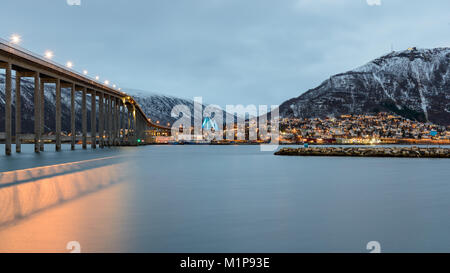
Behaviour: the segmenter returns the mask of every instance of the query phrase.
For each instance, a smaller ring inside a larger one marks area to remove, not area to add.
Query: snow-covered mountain
[[[345,114],[363,114],[384,111],[396,113],[407,118],[422,121],[427,121],[444,125],[450,125],[450,48],[422,49],[411,48],[407,50],[388,54],[372,61],[365,65],[351,71],[333,76],[324,82],[318,87],[310,90],[298,97],[284,102],[280,107],[280,116],[285,117],[299,117],[304,118],[334,116]]]
[[[176,120],[176,118],[171,117],[171,112],[173,108],[177,105],[187,105],[193,114],[194,104],[193,100],[185,99],[153,92],[148,92],[140,90],[132,89],[125,89],[127,93],[131,95],[136,101],[149,118],[150,118],[154,121],[160,121],[160,124],[165,125],[168,123],[173,124]]]
[[[34,133],[34,80],[27,78],[22,78],[21,83],[21,113],[22,133]],[[46,85],[45,90],[45,99],[44,108],[45,126],[44,133],[53,132],[55,131],[55,108],[56,94],[54,85]],[[61,105],[62,109],[62,132],[70,132],[70,89],[66,89],[62,88],[62,101]],[[5,75],[0,73],[0,132],[5,132]],[[15,131],[15,79],[13,76],[12,92],[12,130]],[[81,95],[78,91],[75,103],[77,113],[81,113]],[[76,120],[76,127],[78,131],[81,131],[81,115],[77,115]],[[88,113],[88,128],[90,128],[90,100],[87,101]]]
[[[169,123],[172,124],[180,117],[175,118],[171,116],[171,112],[174,107],[178,105],[183,105],[187,106],[190,110],[192,119],[194,116],[194,101],[189,99],[180,98],[163,94],[143,91],[139,90],[131,89],[125,89],[127,93],[131,95],[138,103],[149,118],[150,118],[154,121],[160,121],[160,125],[161,124],[165,125]],[[224,109],[213,108],[219,110],[223,110],[223,122],[227,121],[226,120],[226,113]],[[199,108],[195,109],[195,113],[200,117],[203,115]],[[208,104],[203,102],[202,107],[203,112]],[[235,114],[234,117],[235,121],[238,119],[243,120]]]

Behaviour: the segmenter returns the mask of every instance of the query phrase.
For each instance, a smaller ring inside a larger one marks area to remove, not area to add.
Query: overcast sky
[[[279,104],[316,86],[333,74],[347,71],[389,52],[392,44],[395,50],[402,50],[414,45],[421,48],[450,47],[450,0],[204,0],[81,0],[81,6],[69,6],[66,0],[2,0],[1,7],[2,12],[0,36],[5,39],[15,32],[22,36],[22,46],[37,53],[42,53],[49,48],[54,52],[56,61],[62,63],[71,60],[79,72],[86,68],[91,75],[98,75],[120,86],[162,93],[187,98],[203,96],[205,102],[222,105],[231,104]]]

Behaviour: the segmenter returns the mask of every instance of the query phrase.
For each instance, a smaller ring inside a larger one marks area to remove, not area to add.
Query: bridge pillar
[[[118,99],[118,141],[119,145],[122,145],[122,129],[123,125],[122,114],[122,99]]]
[[[56,112],[55,116],[56,120],[56,142],[55,147],[56,151],[60,151],[61,149],[61,83],[60,79],[56,79]]]
[[[110,104],[111,114],[110,112],[111,118],[111,125],[110,130],[111,134],[110,141],[110,145],[112,146],[114,145],[115,135],[114,137],[115,123],[115,116],[114,112],[115,106],[115,99],[112,95],[110,98]]]
[[[116,146],[117,144],[117,119],[118,121],[117,112],[117,99],[118,98],[114,97],[114,104],[113,113],[114,111],[113,120],[114,120],[113,125],[113,145]]]
[[[115,144],[116,146],[119,145],[120,131],[120,102],[119,98],[115,98]]]
[[[131,131],[133,131],[132,124],[132,115],[131,106],[127,108],[128,112],[128,144],[131,145],[132,143],[132,139],[133,135],[132,137],[133,132]]]
[[[11,63],[6,63],[6,70],[5,97],[5,132],[6,136],[5,151],[6,155],[11,155],[12,131],[11,124],[11,117],[12,85],[12,75],[11,77],[12,72],[12,68]]]
[[[105,98],[104,103],[104,122],[103,120],[104,128],[104,145],[108,146],[108,121],[109,117],[108,110],[108,95],[105,94],[104,97]]]
[[[121,140],[123,146],[125,139],[126,122],[126,108],[124,103],[122,100],[122,108],[121,125],[122,131]]]
[[[39,153],[40,152],[41,130],[41,124],[40,126],[41,118],[41,101],[40,97],[41,93],[40,88],[41,88],[40,77],[40,73],[36,71],[34,78],[34,110],[34,147],[35,153]]]
[[[40,87],[40,128],[41,126],[40,133],[41,137],[40,146],[40,150],[41,152],[44,151],[44,142],[42,138],[45,132],[45,84],[43,80],[41,78]]]
[[[134,104],[132,108],[132,109],[133,131],[133,145],[136,145],[137,143],[137,128],[136,124],[137,126],[136,120],[137,122],[136,115],[136,108]]]
[[[136,121],[135,132],[136,140],[135,140],[137,145],[140,144],[136,141],[139,139],[140,139],[140,120],[138,115],[136,113],[135,123]]]
[[[109,105],[108,95],[105,95],[104,110],[105,115],[104,118],[104,122],[105,140],[105,144],[107,147],[109,140],[108,132],[109,122],[109,113],[108,109],[109,109],[108,105]]]
[[[112,96],[108,96],[108,146],[111,146],[112,144],[113,135],[112,137],[113,128],[112,130],[113,121],[112,102]]]
[[[123,126],[122,111],[122,103],[123,103],[122,99],[119,98],[118,101],[118,142],[120,146],[122,143],[122,130]]]
[[[100,92],[99,95],[99,144],[100,148],[104,149],[104,96],[103,92]]]
[[[108,106],[107,95],[103,94],[102,109],[103,114],[102,121],[102,133],[103,139],[102,137],[103,142],[103,146],[107,146],[108,136],[107,132],[108,124]]]
[[[131,145],[132,143],[132,133],[133,135],[132,128],[132,119],[131,106],[130,106],[127,108],[128,112],[128,132],[127,137],[128,145]]]
[[[96,149],[96,92],[95,90],[91,90],[91,147],[92,149]]]
[[[132,126],[131,121],[132,123],[131,112],[131,106],[127,106],[127,114],[128,122],[127,139],[128,145],[131,145],[132,143]]]
[[[140,140],[140,128],[141,124],[140,120],[141,121],[138,115],[136,115],[136,142],[136,143],[140,144],[137,141],[139,138]]]
[[[71,150],[75,150],[76,136],[75,117],[75,84],[72,84],[71,89],[71,130]]]
[[[21,153],[21,77],[17,71],[16,70],[15,85],[15,135],[16,149],[16,153]]]
[[[86,104],[87,89],[84,87],[82,91],[82,149],[87,149],[87,109]]]
[[[142,142],[143,137],[144,139],[143,134],[144,120],[142,116],[140,116],[139,123],[140,124],[139,129],[139,137],[141,140]]]
[[[110,144],[112,146],[114,146],[115,142],[115,97],[111,96],[110,98],[111,102],[110,107],[111,105],[111,125],[110,129],[111,133]]]

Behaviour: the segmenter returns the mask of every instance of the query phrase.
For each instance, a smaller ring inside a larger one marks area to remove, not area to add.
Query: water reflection
[[[25,218],[35,213],[46,209],[83,196],[126,180],[125,172],[126,168],[125,163],[122,163],[120,157],[107,157],[103,158],[48,166],[0,173],[0,227],[16,222]]]
[[[380,241],[384,252],[449,252],[450,240],[449,232],[450,172],[447,159],[357,158],[339,158],[277,157],[270,153],[261,153],[258,146],[185,146],[164,146],[128,147],[112,150],[48,153],[27,156],[23,154],[8,159],[2,169],[39,164],[53,164],[79,158],[119,155],[124,157],[77,162],[0,174],[0,237],[0,252],[68,252],[66,246],[69,241],[80,241],[82,252],[356,252],[367,252],[366,246],[369,241]]]

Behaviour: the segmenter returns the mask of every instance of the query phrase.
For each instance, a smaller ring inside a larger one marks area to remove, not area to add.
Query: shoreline
[[[301,148],[283,148],[274,154],[278,156],[319,156],[342,157],[386,157],[409,158],[450,158],[450,148],[436,148],[438,147],[428,148],[413,146],[409,147],[347,147],[343,148],[335,147],[323,147]]]

